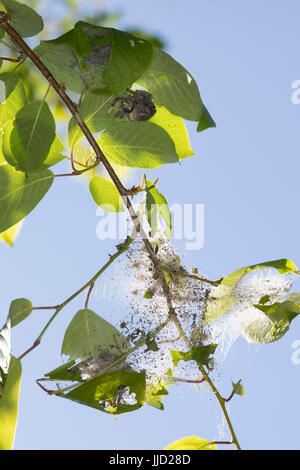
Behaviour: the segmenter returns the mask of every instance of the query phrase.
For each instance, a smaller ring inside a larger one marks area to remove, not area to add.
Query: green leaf
[[[266,295],[262,297],[261,298],[259,302],[259,304],[264,305],[264,304],[269,302],[270,300],[270,295]]]
[[[23,37],[29,37],[33,36],[37,34],[43,30],[44,24],[41,16],[32,9],[26,5],[18,2],[14,0],[1,0],[10,16],[11,15],[12,19],[10,23],[13,28]]]
[[[87,78],[90,74],[89,72],[81,69],[78,60],[77,56],[73,49],[68,44],[61,43],[61,44],[50,41],[41,41],[40,45],[33,50],[40,57],[44,64],[55,78],[61,85],[74,92],[80,94],[85,90],[87,86],[86,82]],[[101,73],[98,66],[96,70],[101,79]],[[93,75],[93,79],[96,81],[97,77]]]
[[[14,164],[17,169],[28,173],[40,169],[50,151],[51,145],[55,138],[55,122],[51,112],[46,102],[42,101],[37,101],[26,105],[18,111],[15,118],[10,136],[10,148],[12,161],[8,163]],[[4,151],[5,156],[8,157]]]
[[[120,414],[136,410],[142,406],[145,400],[146,381],[144,372],[140,373],[128,371],[118,371],[102,375],[88,381],[64,395],[58,395],[84,405],[112,414]],[[126,403],[126,396],[134,394],[132,404]]]
[[[105,28],[80,21],[75,26],[75,30],[78,51],[79,55],[87,69],[95,67],[96,63],[101,62],[101,57],[103,53],[99,47],[109,45],[111,49],[109,59],[103,75],[103,83],[105,87],[100,90],[106,94],[112,94],[129,88],[144,72],[150,64],[153,53],[153,48],[150,42],[132,35],[128,33],[111,28]],[[98,44],[98,51],[96,47]]]
[[[168,393],[168,392],[164,385],[167,385],[165,384],[163,385],[159,383],[160,384],[154,385],[147,385],[146,392],[146,396],[145,401],[148,405],[161,410],[164,410],[164,406],[162,402],[164,396],[169,394]]]
[[[146,343],[144,344],[148,347],[147,348],[144,352],[153,351],[155,352],[159,350],[159,348],[156,342],[152,337],[148,335],[146,338]]]
[[[196,436],[189,436],[184,438],[183,438],[173,442],[173,443],[164,448],[164,450],[217,450],[217,446],[210,441],[200,438]]]
[[[173,361],[174,368],[175,368],[180,360],[186,361],[195,360],[199,366],[204,366],[210,367],[212,363],[212,359],[211,357],[214,353],[217,347],[217,343],[199,347],[186,352],[178,351],[173,351],[175,350],[170,351]]]
[[[25,90],[22,82],[17,74],[3,73],[0,76],[0,165],[6,161],[5,155],[3,154],[2,147],[3,138],[7,132],[11,133],[12,125],[12,121],[19,110],[26,104],[27,100]]]
[[[205,322],[210,323],[224,314],[236,303],[235,290],[238,284],[246,275],[255,270],[259,269],[261,270],[269,268],[277,269],[280,274],[284,274],[289,273],[298,274],[297,268],[293,262],[287,259],[281,259],[245,267],[235,271],[224,278],[219,286],[212,288],[207,305],[207,310],[205,316]],[[265,325],[261,326],[264,330]]]
[[[0,76],[0,124],[1,128],[10,120],[14,118],[17,112],[25,105],[27,101],[25,89],[23,84],[20,78],[17,74],[7,73],[1,73]]]
[[[5,384],[2,388],[2,394],[0,391],[0,420],[1,424],[0,431],[0,450],[11,450],[13,446],[18,414],[18,404],[22,370],[20,360],[13,357],[11,357],[8,373]]]
[[[78,368],[76,366],[76,362],[75,360],[71,360],[66,363],[47,373],[45,375],[49,380],[66,381],[71,381],[78,382],[82,381],[82,371]]]
[[[11,321],[11,326],[13,327],[17,325],[17,324],[21,322],[31,314],[32,310],[32,302],[24,298],[20,298],[12,301],[10,305],[9,314]]]
[[[70,359],[85,359],[100,358],[104,354],[112,356],[116,355],[119,357],[121,353],[126,351],[131,347],[126,338],[112,325],[92,311],[88,309],[84,309],[77,312],[66,330],[62,346],[62,354],[70,357]]]
[[[5,242],[11,247],[13,246],[20,232],[22,225],[22,221],[11,227],[7,230],[1,233],[0,236],[0,241],[4,241]]]
[[[241,331],[242,335],[249,343],[260,344],[271,343],[276,341],[282,338],[287,331],[287,329],[284,331],[276,332],[272,323],[268,318],[259,318],[261,319],[254,320],[250,322],[246,322],[241,324]]]
[[[153,59],[150,65],[142,77],[138,79],[137,83],[148,90],[153,96],[154,100],[159,106],[163,105],[172,113],[180,116],[185,119],[193,121],[199,121],[202,114],[202,103],[197,84],[189,72],[170,56],[166,52],[154,47]]]
[[[97,205],[106,211],[111,212],[117,212],[124,211],[125,209],[123,201],[117,189],[114,184],[107,180],[98,176],[96,176],[91,179],[89,186],[90,191],[93,198]]]
[[[146,205],[147,217],[151,230],[151,236],[154,237],[157,231],[158,227],[158,214],[160,214],[164,220],[166,224],[166,229],[165,234],[169,239],[172,229],[172,219],[168,204],[164,196],[160,193],[150,180],[146,180]]]
[[[208,298],[207,307],[205,314],[205,322],[206,324],[210,323],[227,312],[231,307],[235,304],[236,300],[234,296],[231,292],[223,291],[225,296],[222,298],[220,291],[217,287],[213,292]],[[221,296],[218,298],[214,297],[217,295]],[[219,292],[219,294],[215,293]]]
[[[156,113],[151,118],[148,122],[152,122],[163,128],[169,135],[173,141],[175,145],[176,152],[180,160],[181,159],[186,158],[195,155],[191,148],[188,133],[184,122],[182,118],[171,113],[163,106],[156,106]]]
[[[204,104],[201,117],[197,127],[197,132],[201,132],[209,128],[216,127],[216,124],[205,106]]]
[[[241,380],[240,380],[236,383],[232,382],[233,389],[234,393],[238,395],[243,396],[245,395],[245,391],[243,385],[241,384]]]
[[[300,305],[288,300],[281,303],[277,302],[271,305],[253,305],[267,316],[265,319],[255,320],[253,322],[245,324],[242,330],[242,334],[246,338],[248,342],[255,343],[268,343],[276,341],[282,338],[287,332],[293,319],[299,315],[300,311]]]
[[[222,285],[230,286],[234,285],[243,277],[247,274],[254,270],[259,269],[273,268],[279,270],[277,271],[281,274],[291,273],[298,274],[298,270],[294,263],[290,260],[286,259],[281,259],[254,265],[242,268],[234,272],[223,279]]]
[[[42,165],[43,168],[48,168],[53,166],[65,159],[65,156],[61,153],[66,150],[60,138],[56,135],[52,143],[48,154]]]
[[[78,110],[82,118],[91,132],[96,133],[105,129],[109,123],[113,123],[115,119],[113,115],[107,113],[112,103],[116,97],[116,95],[96,95],[91,93],[87,93],[84,98]],[[83,137],[84,135],[73,116],[69,122],[68,132],[70,148]]]
[[[143,297],[146,299],[151,299],[153,297],[153,293],[150,288],[148,288],[145,293]]]
[[[101,134],[97,140],[103,152],[111,162],[122,166],[126,166],[136,168],[155,168],[162,165],[170,163],[174,163],[178,161],[178,157],[176,153],[175,146],[167,132],[155,124],[148,122],[135,122],[121,121],[108,128],[105,132]]]
[[[132,85],[144,72],[150,64],[153,52],[153,48],[151,43],[127,33],[111,28],[92,25],[81,21],[75,24],[74,29],[51,41],[43,41],[35,50],[41,57],[46,66],[58,81],[74,92],[79,93],[87,89],[91,92],[109,94],[119,93]]]
[[[7,121],[7,123],[3,126],[2,131],[2,156],[5,162],[6,164],[6,162],[13,166],[17,166],[17,163],[12,152],[11,147],[11,141],[10,139],[11,135],[14,125],[14,119]]]
[[[130,28],[130,30],[127,30],[127,32],[134,35],[139,37],[140,38],[145,39],[153,44],[153,46],[160,48],[164,48],[164,42],[162,38],[155,35],[154,37],[152,34],[145,33],[145,32],[135,28],[134,29]]]
[[[45,195],[51,187],[53,180],[53,174],[48,170],[39,173],[35,173],[27,177],[23,174],[16,172],[14,168],[8,165],[4,165],[0,167],[0,233],[1,233],[13,226],[29,214]]]
[[[293,292],[289,294],[288,294],[287,298],[293,302],[300,304],[300,292]]]

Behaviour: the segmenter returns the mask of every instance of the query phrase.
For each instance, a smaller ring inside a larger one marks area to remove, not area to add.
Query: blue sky
[[[124,13],[119,27],[135,26],[165,38],[168,52],[190,71],[198,83],[203,100],[217,123],[217,128],[198,135],[194,124],[188,124],[192,146],[196,155],[179,165],[170,165],[148,173],[151,180],[159,176],[159,189],[171,204],[179,202],[205,204],[205,242],[202,251],[188,253],[191,263],[212,279],[227,274],[242,266],[282,258],[289,258],[300,266],[299,243],[299,138],[300,106],[292,103],[292,82],[300,78],[300,66],[298,54],[300,3],[296,0],[287,2],[276,0],[188,0],[136,0],[126,1],[110,0],[110,10],[121,9]],[[178,385],[165,400],[165,412],[148,407],[114,418],[70,401],[48,396],[35,385],[35,380],[61,363],[60,349],[65,329],[76,312],[82,305],[82,298],[66,308],[46,334],[40,347],[24,359],[19,422],[15,444],[17,449],[159,449],[176,439],[190,434],[214,440],[219,437],[218,427],[223,427],[221,414],[211,394],[186,385]],[[59,303],[81,286],[107,260],[107,253],[113,251],[114,242],[97,240],[95,231],[98,220],[95,206],[85,185],[70,179],[55,181],[55,186],[26,221],[14,249],[0,245],[2,287],[0,301],[3,322],[11,300],[18,297],[30,298],[36,306]],[[219,386],[225,395],[231,391],[231,380],[242,379],[247,393],[243,398],[237,397],[230,404],[230,413],[242,447],[249,449],[299,449],[299,408],[300,366],[291,363],[292,342],[300,339],[300,319],[296,319],[289,333],[277,343],[258,347],[249,345],[242,338],[234,345],[218,375]],[[49,317],[49,312],[37,312],[14,330],[15,355],[19,354],[32,343]],[[91,297],[91,308],[101,315],[106,315],[96,294]]]

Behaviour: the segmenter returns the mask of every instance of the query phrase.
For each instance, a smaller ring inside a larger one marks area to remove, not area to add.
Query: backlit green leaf
[[[173,114],[169,111],[163,106],[156,106],[156,113],[151,118],[148,122],[152,122],[163,128],[169,135],[173,141],[175,145],[176,152],[180,160],[181,159],[185,158],[195,155],[191,148],[188,134],[187,129],[184,122],[180,117]]]
[[[164,385],[160,384],[155,385],[149,384],[147,385],[146,392],[146,396],[145,401],[148,405],[161,410],[164,410],[164,406],[162,402],[164,396],[169,394],[165,386],[170,385],[169,383]]]
[[[38,173],[31,174],[27,178],[24,174],[14,171],[16,170],[9,165],[4,165],[0,167],[0,233],[1,233],[14,225],[30,213],[51,187],[53,180],[53,174],[48,170]]]
[[[113,163],[123,166],[138,168],[154,168],[169,163],[174,163],[178,161],[178,157],[176,153],[175,146],[167,132],[155,124],[148,122],[137,122],[121,121],[108,128],[105,132],[101,134],[97,140],[99,142],[101,149],[109,160]]]
[[[13,357],[11,357],[8,373],[5,384],[0,392],[0,424],[1,422],[0,431],[0,450],[11,450],[13,446],[18,414],[18,404],[22,370],[20,360]]]
[[[208,298],[207,309],[205,316],[205,322],[209,323],[215,320],[227,312],[236,302],[235,291],[238,284],[243,278],[254,270],[273,269],[277,269],[280,274],[284,274],[289,273],[298,274],[297,268],[293,262],[287,259],[279,259],[242,268],[233,272],[223,279],[222,283],[218,287],[213,287]],[[268,332],[269,327],[264,322],[261,326],[264,330],[266,326]],[[251,337],[253,333],[249,333]]]
[[[124,211],[125,209],[123,201],[117,189],[114,184],[107,180],[98,176],[96,176],[91,179],[89,186],[90,191],[93,198],[97,205],[103,209],[109,212],[117,212]]]
[[[96,95],[91,93],[87,93],[84,98],[79,108],[79,113],[89,129],[92,133],[96,133],[105,129],[109,123],[113,123],[115,119],[111,113],[107,115],[107,112],[116,96],[106,95]],[[69,144],[71,147],[79,140],[84,137],[84,135],[74,118],[72,117],[69,123],[68,131],[69,137]]]
[[[61,394],[60,396],[70,399],[78,403],[112,414],[120,414],[136,410],[142,406],[145,400],[145,392],[146,386],[145,373],[140,373],[128,371],[118,371],[102,375],[86,382],[65,395]]]
[[[245,324],[242,328],[242,333],[249,343],[268,343],[276,341],[282,338],[287,332],[293,319],[299,315],[300,311],[300,305],[288,300],[281,303],[277,302],[271,305],[253,305],[267,316],[265,318],[257,319]]]
[[[241,382],[241,380],[240,380],[236,383],[232,382],[233,389],[234,393],[238,395],[243,396],[245,395],[245,391],[243,386]]]
[[[170,238],[172,227],[172,219],[168,204],[164,196],[160,193],[158,191],[151,181],[147,180],[146,183],[146,209],[148,222],[150,226],[151,230],[151,236],[154,237],[157,231],[158,225],[158,215],[160,214],[164,220],[166,225],[166,229],[165,233],[168,238]]]
[[[300,292],[293,292],[289,294],[288,295],[288,300],[290,300],[295,303],[300,304]]]
[[[259,269],[263,269],[272,268],[277,269],[280,274],[293,273],[298,275],[298,270],[294,263],[290,260],[286,259],[280,259],[278,260],[270,261],[242,268],[234,272],[223,279],[222,285],[231,286],[235,284],[243,277],[247,274],[254,270]]]
[[[200,438],[196,436],[189,436],[184,438],[183,438],[173,442],[173,443],[164,448],[164,450],[217,450],[217,446],[210,441]]]
[[[199,366],[210,366],[212,362],[212,356],[217,348],[217,344],[210,344],[210,345],[198,347],[186,352],[178,351],[173,351],[175,350],[170,351],[173,361],[174,366],[175,368],[180,360],[186,361],[195,360]]]
[[[76,366],[76,362],[75,360],[71,360],[66,363],[47,373],[45,375],[49,380],[66,381],[71,381],[78,382],[82,381],[82,371]]]
[[[185,119],[193,121],[199,121],[202,114],[202,103],[197,84],[189,72],[168,54],[160,49],[154,48],[153,58],[150,65],[142,77],[138,79],[137,83],[141,86],[149,91],[153,96],[155,103],[165,106],[172,114],[178,115]]]
[[[25,90],[22,82],[17,74],[7,73],[2,73],[0,76],[0,165],[6,161],[6,158],[2,150],[3,135],[11,132],[13,119],[18,111],[26,104],[27,100]]]
[[[7,73],[1,73],[0,76],[0,127],[2,128],[9,120],[13,119],[18,111],[25,105],[27,101],[25,89],[21,80],[17,74]]]
[[[21,221],[0,234],[0,243],[1,241],[5,242],[11,247],[13,246],[20,232],[22,225],[23,222]]]
[[[61,153],[66,150],[62,142],[58,136],[56,135],[50,147],[49,153],[48,154],[42,165],[43,168],[48,168],[53,166],[61,161],[65,159],[65,156]]]
[[[206,312],[205,313],[205,323],[210,323],[225,313],[235,304],[236,300],[234,296],[230,290],[226,291],[222,290],[224,297],[221,296],[223,294],[216,294],[221,291],[219,289],[221,287],[220,285],[219,288],[216,288],[208,299]],[[220,297],[216,297],[216,295],[220,295]]]

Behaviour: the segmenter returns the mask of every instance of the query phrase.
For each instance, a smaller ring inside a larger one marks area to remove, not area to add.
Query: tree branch
[[[172,304],[171,294],[160,263],[144,230],[140,223],[136,213],[127,195],[128,193],[122,184],[119,178],[101,150],[91,132],[80,115],[77,106],[69,97],[65,91],[65,87],[59,84],[54,77],[41,61],[39,57],[34,52],[26,43],[13,27],[9,24],[10,16],[4,12],[0,12],[0,24],[20,50],[33,62],[63,101],[71,113],[87,139],[94,151],[96,156],[96,161],[95,166],[101,162],[104,166],[120,194],[134,224],[135,230],[142,238],[151,260],[158,273],[160,282],[166,299],[169,313],[168,319],[174,322],[177,328],[179,333],[189,348],[192,347],[183,330]],[[226,409],[225,404],[223,399],[207,374],[203,367],[198,367],[203,375],[204,379],[211,387],[219,402],[230,430],[233,441],[239,450],[241,450]],[[31,348],[23,353],[20,358],[24,357],[29,352],[37,346],[45,332],[61,309],[99,277],[103,271],[101,269],[92,279],[62,304],[51,318]],[[75,175],[84,171],[89,171],[87,169],[71,174]],[[110,264],[110,261],[105,268]]]

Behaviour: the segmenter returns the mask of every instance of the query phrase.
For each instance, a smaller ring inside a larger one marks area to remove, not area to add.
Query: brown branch
[[[20,58],[16,59],[5,57],[0,57],[0,60],[8,61],[13,62],[20,62],[21,59]]]
[[[45,310],[52,309],[56,309],[60,306],[56,305],[58,306],[48,306],[36,307],[32,307],[32,310]]]
[[[229,397],[227,399],[223,398],[224,402],[227,402],[231,401],[231,400],[235,394],[235,390],[233,390]]]
[[[209,443],[211,444],[209,445],[231,445],[236,444],[232,441],[214,441]]]
[[[85,304],[85,309],[89,308],[88,307],[89,299],[92,291],[94,287],[94,282],[92,282],[91,281],[90,286],[87,293]]]
[[[194,380],[192,379],[188,379],[180,378],[172,376],[170,376],[170,378],[180,382],[195,384],[199,384],[203,382],[204,381],[204,377],[202,377],[199,379]]]
[[[37,379],[36,382],[37,385],[44,391],[50,395],[53,393],[52,390],[50,390],[43,386],[39,381],[39,379]]]

